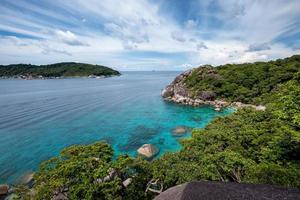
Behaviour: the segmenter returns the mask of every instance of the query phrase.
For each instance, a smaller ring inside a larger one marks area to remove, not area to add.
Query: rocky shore
[[[196,95],[191,91],[188,89],[184,81],[186,77],[188,77],[192,73],[194,69],[192,69],[184,72],[175,78],[173,82],[167,86],[166,87],[162,92],[162,96],[165,100],[181,104],[193,106],[207,105],[212,106],[214,107],[216,111],[220,111],[223,109],[221,108],[230,107],[237,109],[248,107],[258,110],[265,110],[265,106],[261,105],[243,104],[245,103],[237,102],[228,102],[222,99],[217,99],[217,95],[212,91],[198,91]]]
[[[37,76],[33,75],[24,75],[6,76],[1,76],[0,79],[16,79],[33,80],[37,80],[54,79],[59,79],[76,78],[82,78],[97,79],[101,79],[116,76],[120,76],[118,75],[99,75],[101,76],[93,75],[94,74],[87,76],[60,76],[54,77],[56,76],[51,77],[47,77],[40,75]]]

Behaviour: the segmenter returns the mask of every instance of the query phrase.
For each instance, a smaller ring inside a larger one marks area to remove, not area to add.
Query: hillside
[[[276,88],[278,84],[283,83],[293,78],[296,73],[300,71],[300,55],[296,55],[285,59],[279,59],[275,61],[265,62],[260,62],[241,64],[229,64],[216,67],[207,66],[203,68],[196,68],[184,81],[188,89],[192,91],[195,96],[200,91],[211,91],[215,92],[217,98],[224,98],[231,101],[240,101],[246,103],[256,103],[261,101],[258,97],[271,91]]]
[[[235,65],[226,65],[215,68],[210,67],[198,68],[175,78],[171,85],[173,89],[164,94],[171,96],[178,93],[195,98],[195,94],[201,91],[211,91],[216,95],[199,96],[203,98],[214,99],[223,98],[228,101],[259,102],[266,106],[266,110],[258,110],[250,108],[241,108],[230,116],[217,118],[203,129],[193,129],[192,137],[181,140],[182,148],[179,152],[166,154],[151,162],[145,160],[139,157],[133,158],[123,154],[114,160],[112,147],[102,141],[91,145],[82,145],[72,146],[62,151],[60,155],[43,163],[35,175],[34,193],[27,188],[21,187],[17,191],[20,196],[27,196],[32,199],[52,199],[59,195],[64,195],[71,199],[153,199],[156,193],[144,192],[150,180],[154,180],[163,185],[163,190],[180,184],[196,180],[205,180],[227,182],[280,185],[282,186],[300,188],[300,89],[299,56],[294,56],[286,59],[262,63]],[[240,90],[248,92],[236,92]]]
[[[97,76],[106,76],[119,75],[119,72],[110,68],[104,66],[87,64],[81,63],[67,62],[69,63],[59,63],[47,65],[36,65],[20,64],[0,66],[0,77],[8,77],[41,78],[64,77],[69,77],[88,76],[92,75]]]
[[[214,105],[218,103],[226,106],[230,103],[235,102],[241,102],[247,104],[265,104],[264,96],[272,91],[276,90],[277,86],[290,80],[300,73],[300,55],[296,55],[291,57],[274,61],[239,64],[230,64],[214,67],[207,65],[196,68],[179,75],[163,92],[163,98],[180,103],[190,103],[190,101],[194,104],[198,102],[200,103],[207,103],[202,101],[217,101],[208,103]]]

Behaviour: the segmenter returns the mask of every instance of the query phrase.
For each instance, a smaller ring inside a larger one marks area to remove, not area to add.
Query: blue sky
[[[43,64],[72,61],[107,65],[120,70],[183,70],[205,64],[220,65],[218,64],[248,62],[281,58],[300,53],[300,0],[172,0],[63,0],[1,0],[0,9],[0,64],[22,63]]]

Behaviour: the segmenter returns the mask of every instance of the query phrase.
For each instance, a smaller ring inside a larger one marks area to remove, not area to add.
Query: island
[[[179,151],[167,153],[160,157],[150,161],[142,156],[134,157],[122,154],[115,159],[112,147],[105,142],[101,141],[87,145],[74,145],[63,150],[58,156],[43,162],[33,176],[33,185],[20,185],[14,188],[13,196],[25,199],[151,199],[176,199],[171,197],[174,193],[182,191],[188,192],[188,188],[202,188],[196,194],[201,191],[210,197],[221,195],[225,197],[241,196],[261,199],[265,196],[292,199],[300,195],[300,158],[300,55],[287,58],[274,61],[240,64],[229,64],[216,67],[208,66],[202,66],[183,73],[176,78],[162,93],[164,99],[177,103],[182,103],[188,106],[201,106],[206,103],[214,107],[218,101],[226,102],[220,107],[237,105],[233,102],[240,102],[240,105],[261,105],[265,109],[258,109],[252,106],[240,106],[232,115],[217,118],[202,129],[193,129],[191,137],[180,140],[183,148]],[[148,144],[144,148],[154,156],[158,150]],[[3,185],[3,193],[9,194],[9,186]]]
[[[30,80],[33,79],[40,79],[63,78],[80,77],[99,78],[120,75],[120,72],[117,71],[105,66],[88,64],[83,63],[69,62],[60,63],[45,65],[40,65],[22,64],[0,65],[0,77],[5,78],[18,78]]]

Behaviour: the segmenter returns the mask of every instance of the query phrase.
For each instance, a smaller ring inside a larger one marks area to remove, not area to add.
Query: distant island
[[[117,71],[105,66],[88,64],[83,63],[69,62],[64,62],[62,63],[58,63],[46,65],[40,65],[22,64],[0,65],[0,77],[5,78],[11,78],[34,79],[45,79],[54,78],[75,77],[80,77],[99,78],[111,76],[120,75],[120,72]]]

